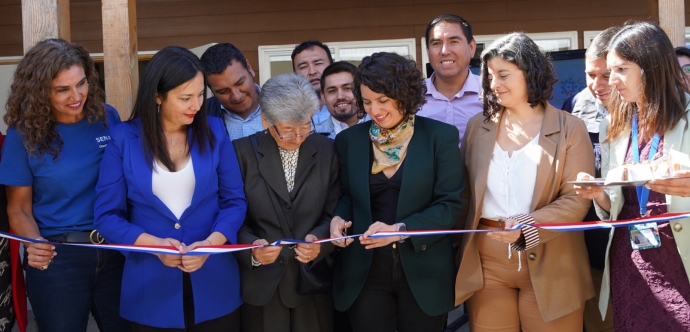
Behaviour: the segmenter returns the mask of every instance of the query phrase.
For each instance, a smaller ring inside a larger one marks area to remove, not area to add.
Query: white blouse
[[[194,192],[195,186],[195,175],[191,156],[186,166],[176,172],[170,172],[159,165],[158,162],[154,162],[154,170],[152,173],[152,188],[153,194],[161,200],[175,216],[179,220],[184,211],[190,206]]]
[[[487,188],[484,195],[481,218],[496,220],[509,217],[518,214],[529,214],[536,181],[538,163],[541,157],[542,148],[538,145],[539,133],[530,142],[520,149],[515,151],[509,156],[508,152],[502,150],[498,143],[495,144],[488,172]]]

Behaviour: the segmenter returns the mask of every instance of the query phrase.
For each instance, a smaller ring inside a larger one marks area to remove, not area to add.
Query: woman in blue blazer
[[[178,47],[167,47],[157,53],[148,64],[139,87],[136,103],[130,120],[111,130],[112,140],[106,149],[96,190],[95,223],[98,230],[109,243],[145,245],[175,246],[183,254],[196,247],[236,243],[238,230],[244,219],[246,208],[243,185],[235,152],[220,119],[207,117],[203,102],[205,98],[204,78],[198,58],[188,50]],[[132,331],[160,331],[170,329],[182,331],[239,331],[239,307],[241,303],[238,266],[235,257],[229,254],[196,256],[158,255],[143,253],[127,253],[122,286],[121,316],[132,322]]]

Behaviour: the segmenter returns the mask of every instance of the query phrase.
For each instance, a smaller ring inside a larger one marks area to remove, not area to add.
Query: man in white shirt
[[[417,114],[450,124],[458,128],[461,142],[463,138],[468,120],[473,116],[483,111],[483,107],[478,95],[481,88],[478,76],[471,73],[469,69],[469,64],[475,53],[476,43],[473,38],[471,26],[466,20],[459,16],[451,14],[442,14],[433,19],[428,25],[426,31],[426,44],[429,62],[435,72],[426,80],[427,90],[425,97],[427,102]]]
[[[291,55],[292,63],[294,72],[306,78],[311,84],[321,101],[321,109],[312,117],[315,127],[317,133],[328,136],[332,134],[332,127],[330,121],[330,114],[321,97],[321,77],[324,69],[334,62],[329,48],[321,42],[314,40],[308,40],[296,46]]]
[[[332,131],[328,138],[334,139],[341,131],[359,123],[369,120],[369,117],[363,112],[357,112],[356,104],[353,92],[354,76],[357,69],[353,64],[345,61],[339,61],[328,66],[323,71],[320,82],[320,86],[324,101],[330,115],[330,125],[332,125]],[[358,117],[364,114],[361,119]]]

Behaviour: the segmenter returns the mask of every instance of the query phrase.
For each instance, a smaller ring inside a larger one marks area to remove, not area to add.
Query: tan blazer
[[[545,112],[538,145],[542,148],[542,156],[539,162],[530,215],[534,218],[536,223],[554,223],[582,221],[590,206],[590,201],[577,196],[572,185],[565,182],[575,180],[578,172],[594,173],[594,158],[588,133],[583,121],[548,104]],[[521,254],[528,255],[528,267],[540,311],[544,320],[548,322],[570,313],[581,307],[586,300],[594,296],[587,253],[582,232],[559,232],[539,230],[540,244]],[[462,147],[466,168],[466,182],[471,192],[470,205],[464,229],[476,229],[481,215],[483,198],[485,193],[490,162],[497,136],[500,119],[485,122],[483,114],[478,114],[469,120]],[[462,238],[459,254],[461,258],[455,286],[455,304],[459,305],[483,287],[483,272],[474,234],[468,234]]]

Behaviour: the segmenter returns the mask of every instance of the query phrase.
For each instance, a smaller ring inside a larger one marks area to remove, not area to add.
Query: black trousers
[[[183,307],[185,319],[185,328],[181,329],[175,328],[161,328],[153,327],[131,322],[131,331],[134,332],[240,332],[240,309],[238,308],[230,314],[214,319],[195,324],[194,308],[194,304],[191,281],[189,273],[183,273]]]
[[[295,308],[290,308],[284,305],[280,297],[280,290],[277,288],[274,294],[267,304],[260,306],[255,306],[250,304],[244,303],[241,308],[241,323],[243,332],[333,332],[333,303],[331,294],[301,295],[305,297],[305,301],[299,306]]]
[[[406,278],[397,249],[390,246],[374,249],[373,258],[368,277],[362,290],[353,304],[348,310],[350,321],[354,332],[394,332],[443,331],[447,318],[447,314],[436,316],[430,316],[423,312],[413,295]]]

